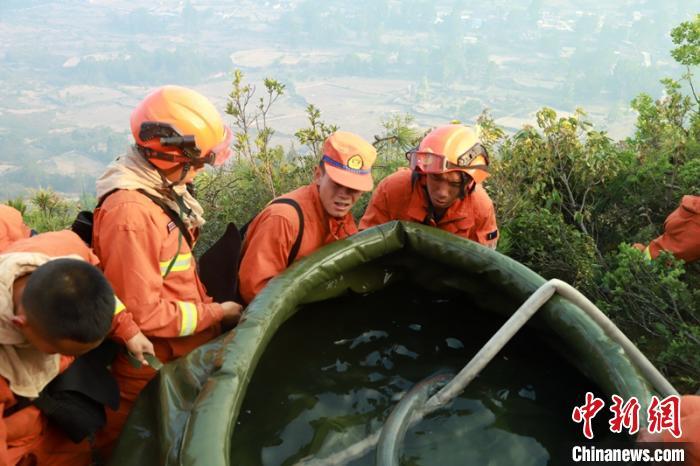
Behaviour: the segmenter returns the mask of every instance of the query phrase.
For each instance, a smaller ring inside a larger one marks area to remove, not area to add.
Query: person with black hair
[[[99,345],[110,330],[115,308],[115,298],[112,288],[98,268],[82,260],[66,258],[52,260],[40,266],[30,274],[21,277],[15,280],[13,290],[15,313],[11,320],[32,346],[44,353],[77,356],[85,353]]]
[[[118,302],[108,281],[96,266],[98,259],[75,234],[68,230],[39,235],[15,242],[0,255],[0,408],[3,414],[0,423],[0,464],[46,464],[54,461],[39,461],[43,442],[49,438],[53,446],[72,443],[61,429],[47,422],[47,417],[38,406],[48,387],[71,365],[76,357],[87,353],[101,344],[110,331]],[[72,455],[83,456],[89,462],[92,449],[86,440],[68,448]]]
[[[410,169],[402,169],[382,180],[373,194],[359,226],[361,230],[393,220],[406,220],[429,225],[474,241],[491,248],[495,248],[498,240],[498,231],[493,203],[481,184],[488,175],[488,154],[473,129],[462,125],[453,124],[435,128],[423,138],[418,148],[407,153]]]

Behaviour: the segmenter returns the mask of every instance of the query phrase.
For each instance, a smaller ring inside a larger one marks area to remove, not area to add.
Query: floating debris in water
[[[389,370],[393,369],[394,365],[394,364],[389,358],[385,357],[383,357],[382,360],[382,364],[385,369]]]
[[[419,355],[415,352],[409,350],[409,349],[402,345],[394,345],[393,350],[396,354],[409,357],[412,359],[417,359]]]
[[[533,401],[537,400],[536,399],[536,393],[533,386],[531,385],[527,385],[527,386],[519,390],[518,395],[523,398],[529,399]]]
[[[354,339],[349,349],[353,349],[359,345],[383,338],[388,337],[388,333],[384,331],[371,330],[364,333],[358,337]]]
[[[448,346],[449,347],[453,349],[463,349],[464,345],[459,339],[450,337],[445,340]]]
[[[374,351],[367,355],[367,356],[364,361],[360,362],[360,366],[365,367],[373,367],[377,365],[381,361],[382,357],[381,353],[378,351]]]
[[[321,368],[322,371],[326,371],[334,369],[339,373],[346,372],[350,366],[350,364],[346,362],[343,362],[338,359],[336,359],[335,363]]]
[[[383,284],[386,285],[391,279],[393,275],[393,272],[385,271],[385,273],[383,279]]]

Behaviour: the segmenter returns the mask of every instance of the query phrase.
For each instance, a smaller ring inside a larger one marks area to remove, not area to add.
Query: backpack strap
[[[205,252],[200,257],[198,263],[199,276],[209,295],[217,302],[232,300],[238,302],[243,302],[238,289],[238,271],[240,263],[243,239],[252,220],[239,229],[233,223],[229,223],[224,234]],[[300,206],[296,201],[286,198],[278,198],[269,203],[287,204],[294,207],[299,217],[299,231],[287,259],[288,266],[292,264],[298,254],[302,241],[304,229],[304,217]]]
[[[292,206],[296,210],[299,220],[299,230],[297,236],[288,256],[287,263],[288,268],[294,261],[299,252],[304,232],[304,217],[303,212],[299,204],[295,200],[288,198],[277,198],[270,202],[270,204],[284,204]]]
[[[179,214],[171,208],[161,199],[153,195],[142,189],[138,189],[137,191],[147,197],[164,211],[177,227],[191,249],[193,248],[193,239],[190,233]]]
[[[295,260],[300,248],[303,237],[304,229],[304,217],[303,212],[298,202],[290,198],[278,198],[271,201],[268,205],[275,204],[284,204],[292,206],[297,213],[299,220],[299,230],[297,236],[287,259],[287,266],[290,266]],[[256,215],[238,230],[242,241],[245,239],[249,226],[257,216]]]
[[[159,198],[142,189],[138,189],[137,191],[148,198],[162,209],[175,224],[191,249],[193,246],[193,240],[186,226],[182,220],[179,214],[172,209]],[[88,246],[92,246],[92,238],[94,218],[93,211],[80,211],[70,229],[75,232]],[[118,190],[118,188],[110,191],[100,198],[95,208],[98,209],[109,196]]]

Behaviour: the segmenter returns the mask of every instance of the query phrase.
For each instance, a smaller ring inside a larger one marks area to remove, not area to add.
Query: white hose
[[[415,385],[409,392],[404,395],[382,427],[376,453],[376,465],[382,465],[399,464],[399,447],[402,443],[407,430],[425,415],[424,410],[428,397],[440,387],[453,378],[453,374],[441,374],[424,380]]]

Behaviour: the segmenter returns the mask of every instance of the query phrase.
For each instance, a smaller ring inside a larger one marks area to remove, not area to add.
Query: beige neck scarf
[[[117,157],[96,182],[97,198],[100,199],[105,195],[116,189],[136,190],[141,189],[162,200],[176,212],[180,213],[183,221],[188,228],[201,227],[205,222],[201,205],[187,190],[185,185],[178,185],[168,188],[170,182],[162,176],[160,172],[141,156],[135,146],[130,146],[126,153]],[[175,198],[180,197],[185,207],[189,210],[189,215],[182,211]]]

